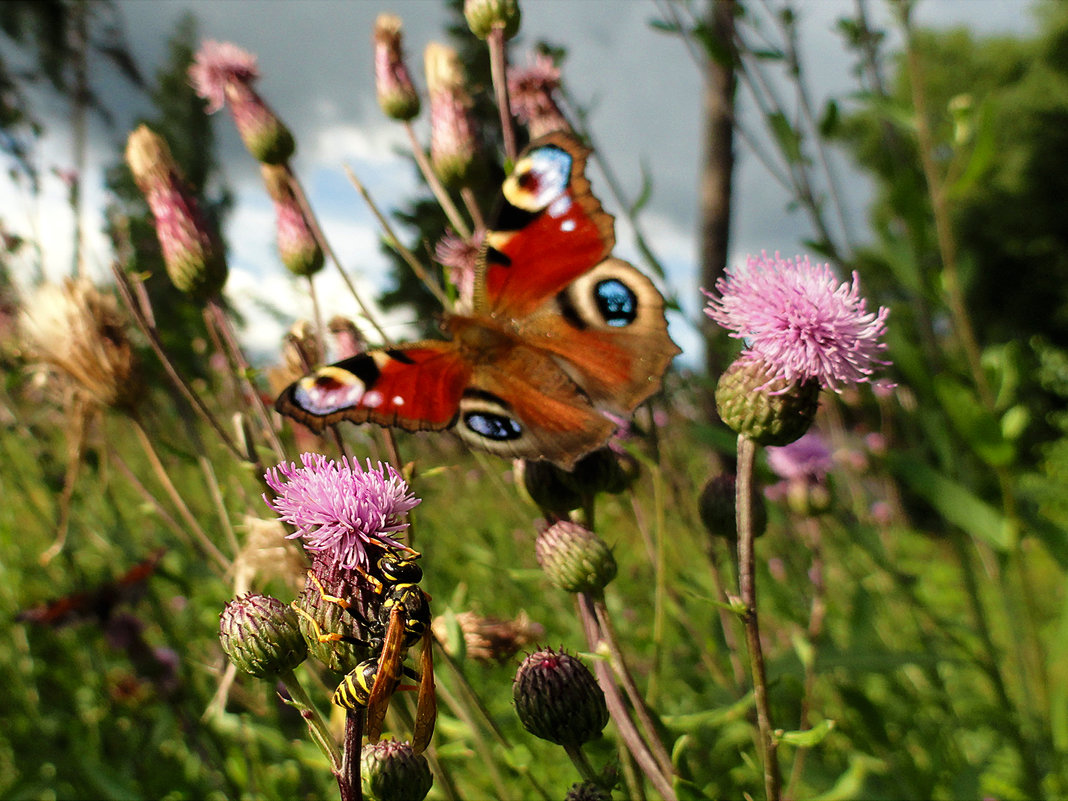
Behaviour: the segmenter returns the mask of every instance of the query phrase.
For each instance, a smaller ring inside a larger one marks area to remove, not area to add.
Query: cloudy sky
[[[346,164],[358,174],[382,208],[396,207],[416,192],[415,178],[400,152],[408,143],[402,129],[385,119],[376,105],[371,70],[371,29],[379,11],[391,11],[403,17],[409,62],[421,86],[421,54],[427,42],[442,38],[447,14],[435,0],[225,0],[120,0],[129,43],[145,74],[152,75],[161,63],[175,23],[186,11],[196,15],[203,39],[230,40],[259,56],[261,92],[292,129],[299,145],[294,164],[336,250],[368,296],[381,286],[385,268],[371,214],[344,177]],[[700,125],[700,76],[681,41],[652,29],[649,24],[663,9],[651,0],[524,0],[522,32],[511,44],[511,61],[523,63],[532,45],[544,40],[567,49],[563,78],[573,98],[590,109],[589,123],[594,139],[631,199],[639,191],[643,165],[652,179],[653,196],[642,220],[643,230],[669,273],[669,287],[697,312],[696,204]],[[259,298],[296,317],[309,315],[307,298],[279,264],[273,246],[273,212],[261,186],[257,166],[244,149],[224,112],[217,124],[221,160],[238,200],[227,231],[233,249],[227,294],[250,316],[249,346],[263,355],[276,349],[282,329],[256,308]],[[802,216],[789,213],[784,192],[740,144],[732,248],[734,262],[761,250],[798,254],[810,232]],[[104,278],[110,256],[99,233],[102,169],[114,162],[134,118],[147,110],[146,101],[103,66],[93,80],[118,120],[113,131],[94,120],[85,189],[91,273]],[[38,235],[45,243],[45,271],[52,278],[69,272],[72,221],[61,182],[49,174],[37,199],[0,176],[0,219],[9,231]],[[837,18],[853,13],[853,0],[803,0],[795,5],[801,19],[802,51],[816,105],[852,92],[851,58],[834,29]],[[981,34],[1032,33],[1036,25],[1025,0],[922,0],[915,14],[919,25],[964,25]],[[45,118],[49,133],[36,156],[43,172],[70,166],[70,139],[59,104],[42,96],[37,112]],[[852,233],[862,237],[867,184],[842,161],[835,167],[845,187]],[[324,313],[356,314],[355,304],[328,273],[320,292],[328,299]],[[685,318],[672,319],[671,334],[692,356],[697,340]],[[630,231],[619,225],[617,253],[638,262]],[[592,187],[610,212],[620,210],[595,172]],[[877,1],[870,4],[877,23],[888,25],[887,6]],[[403,315],[388,321],[402,335]],[[742,112],[755,123],[743,92]],[[4,52],[5,59],[17,61],[18,53]],[[425,120],[417,128],[425,136]]]

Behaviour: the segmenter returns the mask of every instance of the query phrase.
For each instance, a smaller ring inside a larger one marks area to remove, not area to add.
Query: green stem
[[[290,695],[291,700],[290,704],[297,709],[306,722],[312,739],[329,761],[334,774],[339,774],[341,768],[342,754],[321,715],[312,702],[310,697],[292,670],[278,676]]]
[[[600,785],[599,779],[588,759],[582,750],[581,745],[573,744],[564,744],[564,748],[572,762],[577,768],[584,781],[591,782]]]
[[[741,434],[738,439],[738,460],[736,490],[736,510],[738,533],[739,590],[744,607],[742,615],[749,655],[757,715],[759,740],[764,766],[764,783],[768,801],[778,801],[781,797],[781,776],[767,690],[767,679],[758,623],[754,549],[754,532],[752,522],[752,493],[755,444]]]

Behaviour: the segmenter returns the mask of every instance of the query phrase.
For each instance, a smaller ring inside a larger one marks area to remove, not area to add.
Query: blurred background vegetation
[[[888,305],[892,392],[825,395],[817,427],[835,457],[824,497],[769,501],[769,530],[758,542],[761,611],[776,722],[786,730],[819,732],[780,748],[789,792],[794,798],[1050,798],[1068,795],[1068,414],[1068,232],[1063,222],[1068,170],[1068,4],[1041,1],[1039,35],[1015,39],[913,29],[910,3],[893,0],[896,50],[870,22],[864,1],[844,13],[837,29],[856,57],[856,92],[805,112],[762,97],[768,163],[812,221],[811,248],[845,274],[857,270],[871,306]],[[43,275],[12,272],[42,245],[0,230],[0,426],[0,616],[9,647],[0,652],[3,727],[0,731],[0,796],[14,798],[314,798],[336,792],[322,757],[306,739],[303,721],[261,682],[226,682],[217,615],[241,579],[288,602],[300,575],[272,573],[254,560],[265,511],[256,477],[193,415],[135,332],[148,395],[135,426],[123,411],[73,406],[62,382],[34,367],[14,322]],[[621,565],[607,598],[646,698],[663,723],[684,798],[758,796],[761,787],[738,622],[724,607],[735,575],[729,541],[710,536],[699,521],[698,498],[708,478],[730,468],[735,440],[708,409],[716,374],[677,369],[641,425],[655,436],[639,441],[643,474],[627,491],[602,498],[596,526]],[[471,686],[487,716],[469,721],[462,702],[443,701],[436,742],[439,773],[431,798],[561,797],[578,775],[549,745],[525,735],[511,710],[510,687],[518,657],[481,663],[465,653],[457,619],[466,610],[510,620],[523,612],[543,628],[538,642],[580,650],[583,642],[571,599],[547,586],[533,558],[536,507],[519,491],[508,462],[467,453],[448,436],[399,436],[401,454],[416,464],[415,546],[424,552],[425,583],[456,666],[439,669],[443,694],[460,699]],[[26,88],[44,82],[69,106],[76,167],[84,157],[85,116],[109,112],[93,88],[91,65],[108,58],[154,103],[150,124],[167,139],[204,208],[221,220],[232,202],[214,154],[213,126],[184,76],[200,35],[192,18],[173,33],[169,62],[149,77],[133,62],[110,2],[38,1],[0,3],[0,147],[8,169],[32,186],[40,177],[30,153],[44,126]],[[745,92],[757,98],[768,72],[783,71],[801,92],[807,74],[794,45],[803,4],[738,2],[659,4],[657,28],[695,50],[719,101],[709,104],[709,136],[733,150],[750,145],[715,127]],[[200,312],[167,283],[150,217],[116,150],[108,181],[114,202],[103,220],[126,271],[143,275],[164,348],[222,420],[245,408]],[[835,232],[837,190],[821,159],[829,147],[844,150],[876,187],[867,230],[855,244]],[[721,198],[705,207],[702,284],[709,287],[724,268],[730,205]],[[427,194],[393,211],[415,253],[437,240],[444,226]],[[436,307],[399,260],[385,302],[413,304],[428,321]],[[488,61],[458,15],[450,34],[478,85],[487,86]],[[351,427],[344,432],[351,453],[385,459],[380,432]],[[53,626],[41,604],[73,593],[83,603],[77,617]],[[731,164],[721,148],[700,166],[729,194]],[[11,71],[3,48],[16,43],[37,57],[33,72]],[[708,365],[726,364],[733,343],[707,330]],[[336,678],[308,668],[306,677],[325,707]],[[591,754],[596,765],[612,762],[618,745],[610,728]],[[165,547],[152,576],[123,584],[124,574]],[[190,530],[191,517],[226,558],[212,559]],[[309,447],[284,428],[287,458]],[[476,189],[488,206],[494,181]],[[764,483],[778,478],[761,462]]]

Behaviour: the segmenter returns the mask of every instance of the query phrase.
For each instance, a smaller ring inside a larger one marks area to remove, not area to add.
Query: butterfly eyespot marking
[[[566,193],[570,180],[573,158],[569,153],[555,145],[545,145],[534,150],[516,164],[515,172],[503,184],[502,191],[506,201],[519,209],[529,212],[538,212],[548,207]]]
[[[607,325],[614,327],[624,327],[633,323],[637,316],[638,299],[636,295],[628,286],[618,279],[613,278],[599,282],[594,289],[594,298],[598,309]]]
[[[463,416],[464,425],[479,436],[496,441],[507,441],[519,439],[523,432],[521,426],[512,418],[501,415],[483,412],[471,412]]]

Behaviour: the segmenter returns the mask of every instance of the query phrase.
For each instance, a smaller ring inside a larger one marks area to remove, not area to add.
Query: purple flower
[[[887,346],[879,340],[884,333],[888,310],[881,306],[877,313],[867,312],[865,299],[859,295],[857,273],[852,273],[852,282],[840,283],[828,265],[813,265],[805,258],[783,260],[777,255],[772,260],[763,254],[759,257],[750,256],[744,268],[730,273],[715,284],[720,297],[704,292],[710,299],[704,313],[747,344],[741,358],[753,361],[762,361],[787,381],[817,380],[825,388],[840,391],[839,385],[869,381],[875,367],[888,364],[879,357]]]
[[[283,520],[298,529],[290,538],[303,537],[306,550],[328,552],[339,567],[349,569],[357,565],[367,570],[370,564],[366,546],[405,547],[393,535],[409,526],[400,519],[419,503],[397,471],[390,465],[373,467],[368,459],[366,471],[354,460],[333,461],[320,454],[305,453],[300,457],[304,467],[284,462],[265,472],[266,483],[278,494],[272,501],[265,493],[264,500]]]
[[[832,455],[820,434],[810,431],[794,442],[781,447],[767,447],[768,465],[772,471],[782,478],[788,480],[809,480],[822,481],[835,464]]]

